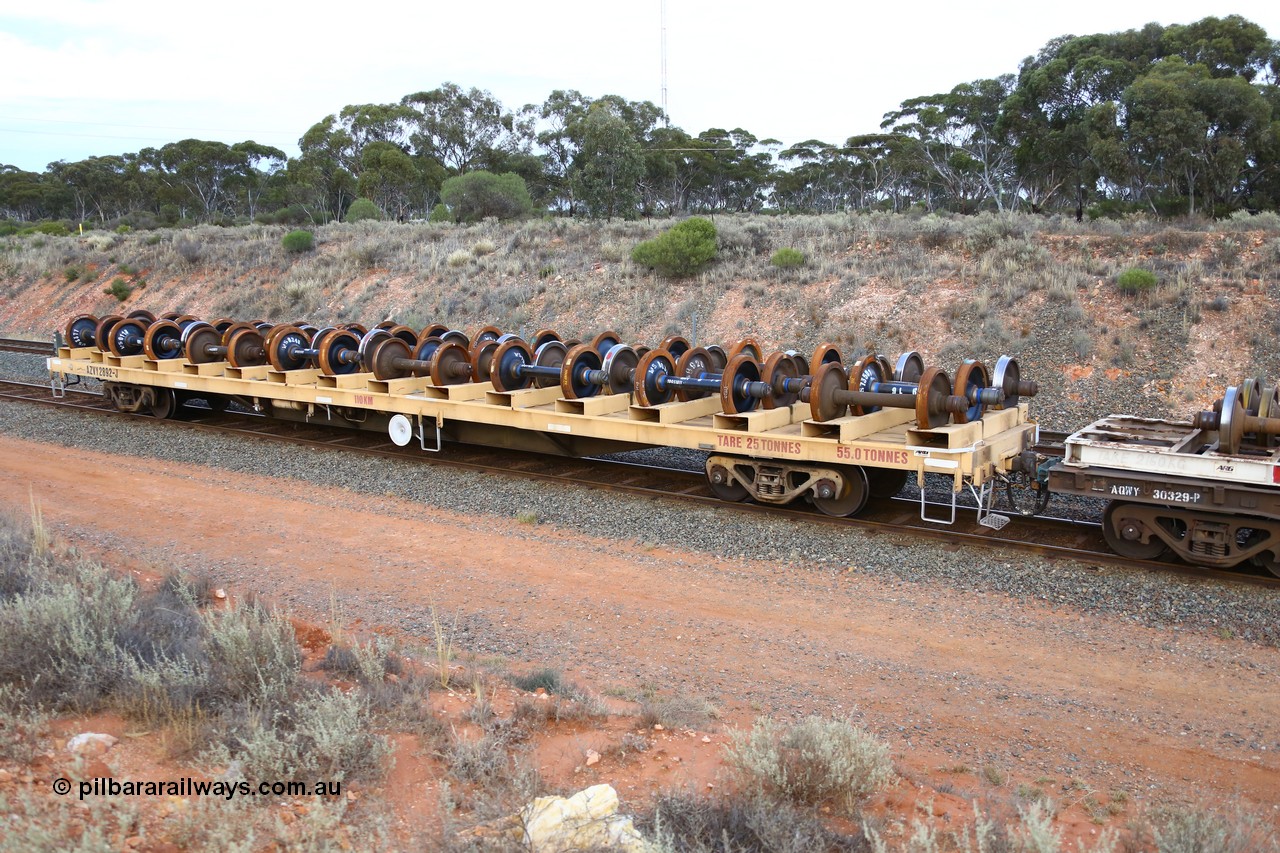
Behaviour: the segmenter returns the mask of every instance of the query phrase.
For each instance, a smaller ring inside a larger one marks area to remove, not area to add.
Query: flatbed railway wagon
[[[1248,562],[1280,576],[1280,450],[1274,436],[1280,424],[1273,416],[1280,410],[1280,389],[1262,400],[1262,416],[1239,389],[1231,387],[1213,412],[1204,412],[1187,422],[1117,416],[1100,419],[1065,439],[1065,456],[1049,469],[1049,491],[1108,500],[1102,519],[1104,537],[1116,554],[1137,559],[1155,559],[1169,550],[1191,564],[1227,569]]]
[[[920,424],[916,408],[885,407],[870,413],[814,419],[814,404],[797,402],[726,415],[723,394],[639,406],[636,393],[606,393],[577,399],[566,396],[560,384],[500,391],[491,380],[436,385],[428,375],[378,380],[371,371],[330,375],[313,368],[280,371],[267,364],[235,368],[227,361],[195,363],[183,358],[152,359],[143,354],[118,356],[94,347],[61,347],[47,363],[56,389],[72,376],[99,379],[117,407],[169,417],[184,398],[204,399],[217,411],[233,400],[257,412],[282,419],[385,432],[397,446],[416,441],[424,451],[438,450],[446,441],[502,447],[547,454],[581,456],[657,447],[684,448],[707,452],[706,474],[711,488],[720,498],[781,504],[804,498],[830,515],[854,515],[870,496],[893,495],[912,475],[922,485],[926,474],[944,475],[951,488],[951,513],[927,508],[921,489],[921,517],[946,524],[955,520],[956,495],[970,489],[989,511],[994,484],[1019,466],[1019,459],[1036,444],[1037,430],[1025,401],[987,410],[966,423]],[[826,399],[846,392],[815,383],[812,393]],[[987,526],[1000,527],[1008,518],[986,513]]]

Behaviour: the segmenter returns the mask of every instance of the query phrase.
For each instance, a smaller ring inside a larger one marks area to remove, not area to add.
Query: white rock
[[[100,757],[116,744],[118,739],[110,734],[85,732],[72,737],[67,744],[67,751],[74,754],[90,758]]]
[[[587,788],[569,797],[545,797],[536,799],[523,809],[520,816],[527,848],[534,853],[567,853],[579,850],[609,849],[637,853],[647,853],[651,848],[633,825],[632,818],[618,815],[618,795],[611,785],[602,784]]]
[[[594,750],[588,749],[586,752],[586,760],[585,762],[588,767],[598,763],[601,758],[600,754]]]

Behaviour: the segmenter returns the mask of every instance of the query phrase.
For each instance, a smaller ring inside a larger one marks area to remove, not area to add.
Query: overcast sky
[[[332,4],[227,0],[208,4],[146,0],[0,0],[0,163],[40,172],[51,162],[135,151],[190,137],[269,144],[296,156],[298,139],[311,125],[349,104],[390,102],[448,81],[488,90],[509,109],[540,102],[555,88],[661,103],[661,0],[624,3],[576,0]],[[947,90],[961,82],[1015,72],[1019,62],[1058,35],[1121,31],[1148,23],[1188,23],[1210,15],[1241,14],[1280,39],[1280,1],[1078,0],[1071,2],[867,2],[666,0],[668,106],[672,123],[695,135],[709,127],[739,128],[789,144],[813,138],[837,143],[854,134],[875,131],[884,114],[908,98]]]

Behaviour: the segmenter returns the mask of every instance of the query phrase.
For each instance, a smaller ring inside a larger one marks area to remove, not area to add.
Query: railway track
[[[56,354],[54,344],[50,341],[15,338],[0,338],[0,352],[23,354],[52,356]]]
[[[998,531],[978,524],[972,508],[959,510],[955,525],[945,526],[922,522],[918,498],[898,498],[871,502],[857,518],[832,518],[809,508],[777,507],[751,503],[727,503],[713,495],[702,472],[609,458],[572,458],[532,455],[464,445],[451,444],[428,458],[433,463],[484,473],[576,485],[713,506],[720,511],[734,511],[846,529],[855,528],[877,535],[917,537],[940,541],[947,550],[963,547],[999,548],[1051,558],[1124,567],[1131,570],[1158,571],[1185,576],[1280,588],[1280,579],[1267,574],[1214,570],[1167,560],[1131,560],[1116,555],[1105,546],[1098,524],[1075,520],[1013,515],[1014,521]],[[425,460],[422,452],[412,446],[398,447],[381,433],[342,430],[279,420],[245,412],[218,413],[189,404],[174,427],[220,432],[318,448],[335,449],[391,458]],[[62,398],[54,398],[47,384],[0,380],[0,400],[57,407],[98,415],[154,421],[150,416],[117,412],[100,393],[68,386]],[[1043,432],[1039,444],[1048,447],[1065,439],[1065,434]],[[951,504],[929,503],[932,515],[949,512]]]

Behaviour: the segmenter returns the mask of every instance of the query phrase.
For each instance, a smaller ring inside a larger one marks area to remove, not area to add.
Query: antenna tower
[[[661,34],[660,49],[661,71],[661,108],[665,127],[669,127],[667,71],[667,39],[666,16],[666,0],[660,0],[660,16]]]

